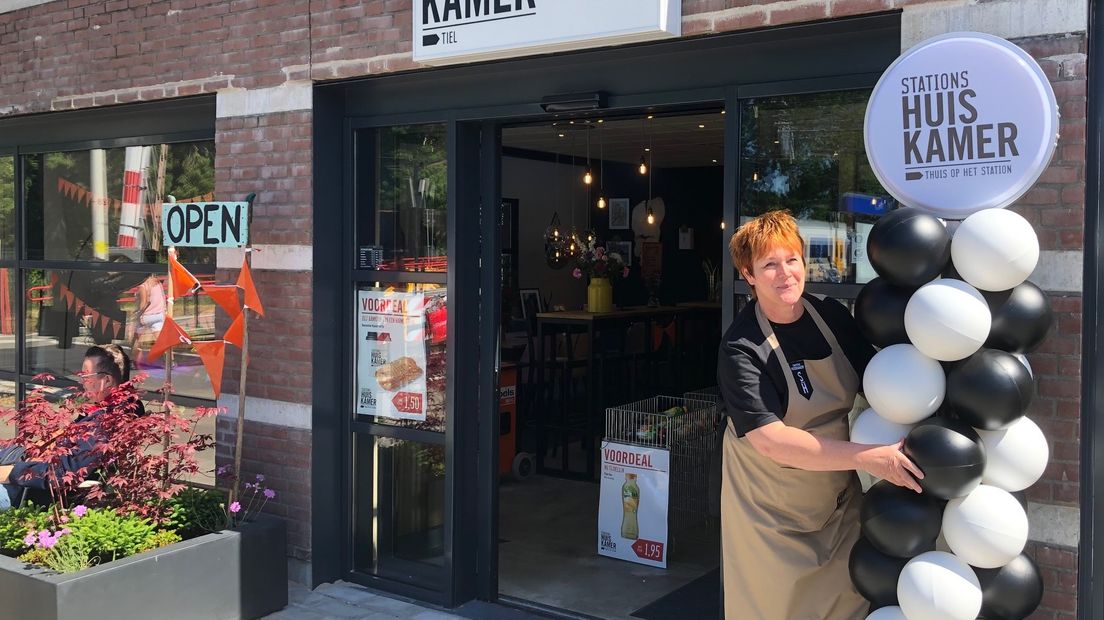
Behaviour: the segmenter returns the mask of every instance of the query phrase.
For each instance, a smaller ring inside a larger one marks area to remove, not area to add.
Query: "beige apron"
[[[740,439],[730,423],[723,439],[723,475],[721,505],[724,602],[726,620],[852,620],[865,618],[869,605],[855,590],[849,578],[848,564],[850,552],[859,535],[860,488],[854,471],[814,472],[783,466],[759,454],[744,437]],[[804,362],[807,379],[814,389],[808,399],[798,390],[791,368],[768,321],[756,304],[756,316],[767,341],[784,367],[789,399],[783,423],[823,437],[848,441],[847,415],[853,405],[859,384],[857,375],[831,331],[807,300],[803,300],[805,311],[809,313],[833,351],[829,358]]]

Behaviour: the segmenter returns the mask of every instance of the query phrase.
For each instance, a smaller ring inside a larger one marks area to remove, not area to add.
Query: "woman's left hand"
[[[858,458],[861,468],[875,477],[889,481],[893,484],[911,489],[918,493],[922,492],[922,488],[917,481],[924,478],[924,474],[902,451],[904,440],[894,444],[879,446],[872,446],[858,454]]]

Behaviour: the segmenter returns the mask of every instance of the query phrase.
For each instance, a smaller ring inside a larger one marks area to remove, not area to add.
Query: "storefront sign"
[[[425,421],[426,417],[427,397],[426,372],[425,295],[421,293],[407,293],[372,291],[358,291],[358,324],[356,414]]]
[[[413,58],[416,62],[438,65],[505,58],[675,37],[681,35],[681,2],[676,0],[496,0],[413,0]]]
[[[1051,86],[1035,60],[1020,48],[998,37],[973,32],[942,35],[918,44],[898,58],[883,74],[869,99],[864,128],[866,152],[879,182],[902,203],[948,219],[962,219],[978,210],[1009,206],[1034,184],[1048,164],[1055,149],[1058,129],[1058,108]]]
[[[197,203],[163,203],[161,220],[163,245],[182,247],[242,247],[248,243],[249,202],[199,202]]]
[[[669,480],[669,451],[606,441],[602,447],[602,465],[598,533],[598,553],[602,555],[647,565],[667,568]]]

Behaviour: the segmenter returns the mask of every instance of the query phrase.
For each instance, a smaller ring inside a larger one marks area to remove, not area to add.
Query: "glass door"
[[[448,345],[447,321],[448,311],[448,158],[446,154],[447,126],[442,123],[358,129],[354,134],[355,164],[354,254],[348,300],[354,307],[350,329],[351,389],[346,402],[351,403],[349,444],[351,473],[351,578],[373,584],[380,579],[428,590],[444,591],[447,580],[448,531],[446,443],[449,404],[446,400]]]

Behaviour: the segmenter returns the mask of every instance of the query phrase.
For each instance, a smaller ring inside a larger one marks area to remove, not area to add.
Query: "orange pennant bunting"
[[[244,290],[245,306],[253,310],[264,317],[264,310],[254,284],[248,262],[243,260],[243,264],[237,280],[237,286]]]
[[[200,287],[199,281],[182,265],[170,254],[169,259],[173,285],[172,296],[177,298],[189,295],[197,291]]]
[[[113,332],[113,338],[118,339],[122,326],[121,322],[112,320],[112,324]]]
[[[221,383],[225,352],[225,342],[221,340],[215,341],[194,342],[193,346],[201,358],[208,373],[211,383],[215,398],[219,397],[221,390]]]
[[[239,349],[243,347],[244,331],[244,321],[243,316],[240,312],[223,336],[224,340],[238,347]]]
[[[101,316],[99,312],[89,307],[89,313],[92,318],[91,324],[94,329],[99,322]]]
[[[111,320],[109,316],[105,314],[101,314],[100,323],[101,321],[101,331],[106,332],[108,328],[109,323]]]
[[[238,294],[238,286],[234,285],[205,285],[202,290],[207,294],[232,318],[237,317],[241,311]]]
[[[172,347],[182,344],[191,344],[191,340],[188,336],[171,317],[166,317],[162,328],[155,343],[149,353],[149,359],[155,359],[159,357]]]

